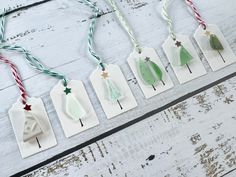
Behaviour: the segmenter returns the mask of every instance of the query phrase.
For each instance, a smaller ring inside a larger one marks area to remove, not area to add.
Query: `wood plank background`
[[[94,68],[94,64],[88,59],[87,48],[87,31],[91,12],[89,8],[72,0],[52,0],[48,1],[26,0],[1,0],[1,11],[5,8],[15,11],[8,16],[6,36],[8,42],[20,44],[30,50],[46,64],[58,71],[66,74],[69,78],[83,80],[85,84],[100,121],[100,125],[69,139],[65,138],[56,114],[49,96],[50,89],[56,84],[57,80],[50,78],[31,69],[19,54],[1,51],[18,65],[23,77],[25,85],[31,96],[42,97],[59,144],[56,147],[26,159],[21,158],[7,113],[7,111],[18,97],[18,92],[8,68],[4,65],[0,64],[1,77],[0,82],[0,122],[1,132],[0,136],[1,176],[11,175],[37,164],[59,153],[71,148],[112,129],[133,120],[147,113],[171,102],[184,95],[198,89],[234,72],[236,64],[230,66],[217,72],[212,72],[204,58],[196,46],[200,56],[209,74],[205,76],[183,85],[179,84],[171,68],[167,68],[169,73],[175,84],[175,88],[150,99],[146,100],[138,86],[127,64],[126,59],[132,51],[132,46],[126,34],[117,22],[115,17],[110,8],[103,0],[96,3],[105,13],[98,21],[95,38],[96,48],[105,61],[120,64],[139,105],[137,108],[111,120],[107,120],[87,78]],[[185,101],[156,114],[145,120],[90,145],[44,167],[29,174],[33,176],[90,176],[149,176],[222,176],[235,168],[234,152],[236,149],[235,144],[234,109],[235,105],[234,101],[236,81],[235,77],[227,81]],[[167,32],[165,24],[161,18],[159,11],[161,6],[161,1],[153,0],[125,0],[116,1],[133,28],[136,35],[142,46],[154,47],[162,59],[164,65],[168,66],[168,62],[161,49],[161,45],[167,37]],[[235,13],[236,2],[232,1],[228,2],[217,0],[200,0],[195,2],[208,23],[218,24],[236,54],[236,30]],[[171,7],[171,14],[174,18],[176,31],[190,36],[198,26],[193,19],[182,0],[175,0]],[[223,148],[231,148],[228,152]],[[232,172],[228,176],[236,174]]]
[[[150,117],[117,133],[95,142],[85,147],[35,170],[27,175],[40,177],[45,176],[55,177],[60,176],[85,176],[92,177],[99,176],[103,177],[107,176],[138,177],[162,177],[181,176],[200,177],[207,176],[211,177],[224,176],[228,174],[235,174],[236,166],[236,139],[235,134],[236,130],[232,128],[236,120],[235,102],[236,92],[236,73],[234,77],[207,90],[193,96],[158,113],[150,113]],[[227,112],[221,107],[227,107]]]

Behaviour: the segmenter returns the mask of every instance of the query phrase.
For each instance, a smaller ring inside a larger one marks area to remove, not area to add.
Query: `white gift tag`
[[[93,127],[99,124],[99,122],[95,112],[89,98],[84,86],[82,82],[77,80],[72,80],[68,83],[67,87],[71,89],[71,94],[70,92],[67,96],[65,92],[64,93],[65,88],[61,81],[54,87],[50,93],[51,98],[56,111],[60,121],[62,127],[66,137],[68,138],[74,135]],[[75,111],[79,111],[79,113],[74,113],[76,115],[78,115],[78,120],[74,120],[72,116],[73,116],[73,112],[72,111],[72,115],[71,115],[67,113],[67,109],[71,109],[66,107],[69,106],[67,102],[70,102],[70,99],[76,103],[71,106],[75,105]]]
[[[139,53],[136,51],[132,52],[127,60],[130,67],[133,73],[137,80],[142,91],[147,99],[152,97],[165,91],[173,87],[174,85],[171,79],[165,69],[158,56],[153,48],[142,48],[141,51],[143,52]],[[161,82],[157,85],[156,85],[154,90],[153,87],[145,84],[140,77],[139,72],[137,67],[137,63],[139,59],[144,59],[148,57],[150,60],[156,63],[160,68],[163,74],[163,83]]]
[[[224,36],[218,27],[215,25],[209,24],[211,25],[207,25],[207,29],[205,30],[204,31],[200,25],[195,32],[194,37],[196,41],[203,53],[205,57],[213,71],[215,71],[225,67],[235,62],[236,60],[236,58],[230,46],[226,40]],[[222,44],[224,49],[224,50],[218,52],[218,51],[212,49],[210,45],[209,38],[210,37],[206,35],[206,31],[208,31],[211,33],[216,35]]]
[[[182,66],[178,65],[177,62],[180,61],[180,47],[175,46],[175,43],[171,37],[169,36],[162,46],[165,53],[177,77],[180,83],[181,84],[185,83],[201,76],[206,74],[206,71],[197,53],[188,36],[182,35],[177,35],[177,41],[181,41],[181,45],[185,48],[192,57],[191,61],[186,65]]]
[[[42,151],[57,145],[57,142],[53,131],[42,101],[40,98],[28,98],[27,101],[31,106],[31,111],[26,111],[23,109],[21,101],[19,100],[10,108],[9,113],[10,120],[13,127],[14,132],[20,151],[22,158],[25,158]],[[32,135],[36,137],[35,139],[30,139],[32,140],[28,141],[31,136],[32,138]]]
[[[123,74],[119,67],[119,66],[111,64],[110,64],[106,66],[106,73],[109,80],[112,84],[111,84],[113,87],[121,92],[120,99],[116,101],[113,102],[108,99],[112,96],[109,95],[110,92],[108,88],[104,78],[102,77],[102,73],[103,73],[100,68],[95,69],[93,72],[90,76],[90,80],[92,84],[97,96],[99,100],[108,119],[109,119],[127,111],[136,107],[137,105],[136,101]]]

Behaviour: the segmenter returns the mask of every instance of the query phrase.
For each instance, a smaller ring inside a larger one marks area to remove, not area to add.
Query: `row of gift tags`
[[[55,146],[57,142],[48,118],[42,101],[38,98],[29,98],[29,104],[32,105],[31,111],[22,111],[22,105],[20,101],[13,105],[9,112],[10,117],[22,157],[24,158],[41,151],[49,148]],[[98,125],[99,121],[84,87],[82,81],[71,80],[66,87],[61,82],[53,88],[50,94],[57,114],[66,137],[68,138],[90,128]],[[105,70],[98,68],[91,74],[90,79],[102,107],[108,119],[112,118],[136,107],[137,105],[136,101],[119,66],[115,65],[107,65]],[[128,59],[128,63],[136,78],[140,87],[147,99],[173,87],[174,85],[154,49],[144,47],[140,52],[134,51]],[[184,83],[206,74],[206,71],[188,36],[177,35],[177,39],[182,42],[173,43],[171,36],[166,40],[162,46],[180,83]],[[213,71],[220,69],[236,61],[236,58],[220,30],[214,25],[208,25],[207,30],[203,30],[200,26],[196,31],[194,37]]]

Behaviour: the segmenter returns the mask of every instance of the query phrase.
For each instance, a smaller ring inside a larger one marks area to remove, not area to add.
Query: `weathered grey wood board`
[[[184,95],[223,77],[235,71],[236,65],[232,65],[222,70],[213,73],[201,53],[199,53],[208,71],[208,75],[183,85],[179,85],[171,68],[167,68],[175,84],[175,88],[146,101],[126,62],[127,57],[133,49],[126,34],[117,22],[115,17],[110,8],[104,1],[97,1],[98,5],[106,14],[99,18],[95,36],[96,48],[105,61],[121,65],[123,71],[137,100],[139,106],[135,109],[111,120],[107,120],[87,78],[95,66],[88,58],[87,49],[87,31],[91,12],[89,8],[72,0],[52,0],[33,7],[34,3],[41,2],[36,0],[1,0],[0,9],[6,8],[17,9],[28,5],[32,7],[9,14],[6,35],[8,42],[20,44],[29,49],[47,65],[73,79],[80,79],[84,81],[95,109],[99,117],[100,125],[96,127],[69,139],[65,138],[56,114],[49,96],[49,91],[58,81],[32,70],[19,54],[7,52],[2,52],[18,65],[23,77],[25,85],[31,96],[42,97],[58,141],[58,146],[49,150],[23,160],[20,155],[8,117],[7,111],[18,97],[18,92],[8,68],[4,65],[0,64],[1,77],[0,82],[0,122],[1,132],[0,136],[1,176],[7,176],[27,168],[86,141],[96,136],[128,122],[170,102]],[[192,173],[187,173],[188,170],[192,171],[191,164],[196,162],[200,163],[200,153],[189,157],[190,151],[194,151],[200,144],[192,145],[187,143],[192,135],[195,125],[191,122],[197,122],[199,127],[196,131],[207,144],[206,150],[211,147],[215,149],[217,145],[210,135],[204,137],[211,129],[207,118],[200,121],[187,121],[187,117],[169,124],[173,129],[165,124],[159,124],[161,113],[145,121],[137,124],[109,137],[104,140],[105,146],[112,152],[121,151],[113,156],[109,154],[103,160],[84,164],[81,173],[90,175],[91,168],[97,169],[98,174],[108,168],[100,168],[113,160],[126,157],[128,161],[122,160],[127,168],[127,175],[137,172],[149,176],[157,174],[172,174],[171,176],[180,176],[181,172],[173,171],[179,166],[185,169],[186,175],[195,174],[206,174],[204,165],[198,165]],[[166,24],[161,20],[158,10],[160,6],[160,1],[150,0],[118,1],[119,6],[130,23],[142,46],[155,47],[165,66],[169,65],[161,49],[161,44],[167,36]],[[206,1],[200,0],[196,2],[207,22],[218,24],[236,54],[236,30],[235,13],[236,1],[227,2],[218,0],[212,0]],[[182,0],[175,0],[171,8],[171,15],[174,16],[176,30],[185,34],[191,35],[197,26]],[[166,132],[173,132],[182,128],[183,124],[187,129],[183,132],[190,134],[179,139],[182,133],[176,132],[175,140],[177,155],[166,155],[167,160],[158,160],[160,151],[153,149],[164,149],[171,146],[171,142],[161,144],[161,140],[155,144],[147,144],[153,137],[158,136],[165,131],[160,125],[166,126]],[[233,139],[228,143],[233,147],[234,124],[222,114],[223,126],[219,130],[227,137]],[[149,154],[154,154],[156,161],[152,160],[153,166],[137,170],[135,166],[145,164],[145,160]],[[130,163],[135,149],[150,148],[150,153],[140,150],[134,164]],[[217,116],[217,112],[232,108],[225,104],[219,108],[207,103],[208,107],[215,107],[213,117]],[[110,138],[115,140],[118,138],[121,147],[126,147],[125,152],[116,148],[117,143],[113,142],[113,146],[108,143]],[[217,158],[217,162],[225,167],[224,173],[234,167],[227,167],[223,159]],[[160,130],[150,130],[148,121],[154,121],[154,126],[158,126]],[[78,173],[72,165],[68,168],[67,173],[72,174]],[[209,96],[212,101],[219,99],[215,94]],[[71,161],[66,158],[59,161],[66,164]],[[95,158],[99,159],[98,152],[94,150]],[[153,171],[148,169],[156,170],[156,166],[160,166],[160,171]],[[188,116],[193,112],[185,112],[190,109],[183,110]],[[188,167],[181,166],[183,160]],[[152,135],[148,137],[148,132],[153,131]],[[121,169],[121,165],[116,164],[117,168]],[[128,136],[122,140],[122,135]],[[126,148],[127,141],[131,143]],[[79,156],[79,150],[74,156]],[[98,146],[94,143],[91,148]],[[147,135],[140,138],[140,134]],[[228,94],[226,89],[223,94]],[[139,141],[134,141],[137,136]],[[135,131],[141,133],[136,135]],[[215,123],[220,119],[216,118]],[[180,144],[179,141],[187,144]],[[189,152],[184,155],[184,151]]]
[[[193,96],[160,112],[149,117],[149,118],[138,123],[117,133],[98,141],[32,172],[27,176],[46,177],[62,176],[103,177],[109,176],[138,177],[156,177],[187,176],[196,177],[205,176],[212,177],[223,176],[229,172],[236,169],[236,129],[233,128],[236,120],[235,102],[236,94],[236,77],[234,77],[209,89]]]

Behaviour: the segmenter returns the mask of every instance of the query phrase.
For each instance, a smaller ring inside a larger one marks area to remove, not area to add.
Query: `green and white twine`
[[[103,71],[105,70],[105,65],[102,60],[100,56],[96,53],[93,46],[94,44],[94,34],[96,23],[97,18],[100,16],[101,16],[102,13],[98,7],[93,3],[89,0],[78,0],[78,2],[83,3],[92,9],[93,14],[91,23],[90,24],[88,32],[88,49],[91,56],[95,59],[96,63],[100,66]]]
[[[5,16],[6,11],[4,8],[4,11],[2,15],[0,21],[1,19],[0,24],[0,42],[2,43],[4,40],[4,34],[5,24],[5,20],[4,16]]]
[[[22,53],[25,57],[25,58],[28,62],[34,69],[39,71],[50,76],[57,78],[64,81],[63,82],[64,86],[67,86],[67,80],[65,76],[56,72],[55,72],[43,65],[41,61],[37,58],[32,55],[29,51],[18,45],[9,45],[4,43],[4,39],[5,23],[6,22],[5,17],[5,13],[6,11],[4,9],[4,14],[2,14],[0,21],[0,41],[1,41],[0,45],[0,49],[2,49],[12,51],[16,51]]]
[[[139,44],[134,34],[134,33],[129,25],[125,19],[117,6],[116,2],[113,0],[107,0],[110,4],[115,12],[116,15],[118,19],[123,27],[127,32],[131,40],[136,51],[140,53],[141,51],[140,45]]]
[[[167,22],[168,26],[168,28],[169,34],[174,41],[176,40],[176,35],[174,31],[173,24],[173,22],[171,18],[168,13],[168,7],[170,3],[169,0],[164,0],[163,2],[162,11],[162,15],[163,19]]]

